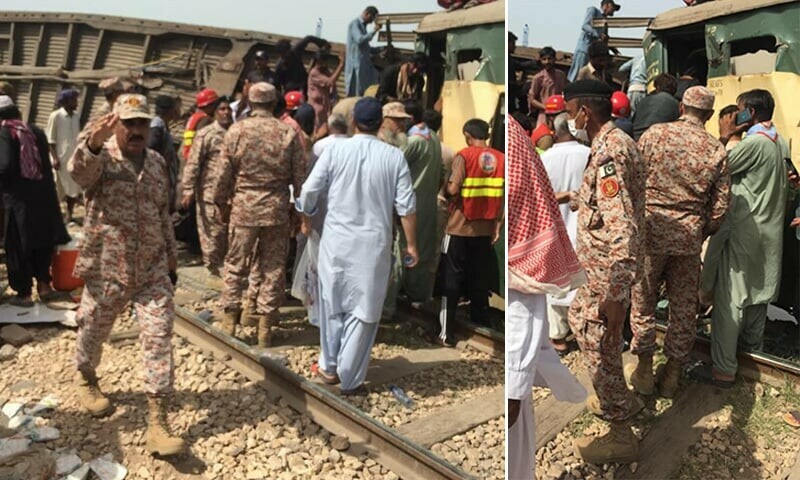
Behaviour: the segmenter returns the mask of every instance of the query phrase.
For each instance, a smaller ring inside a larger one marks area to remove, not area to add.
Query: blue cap
[[[61,103],[70,98],[75,98],[80,94],[77,90],[69,88],[65,88],[58,92],[57,97],[57,103]]]
[[[377,129],[382,122],[383,117],[381,104],[379,100],[373,97],[366,97],[357,101],[354,107],[353,116],[356,124],[373,129]]]

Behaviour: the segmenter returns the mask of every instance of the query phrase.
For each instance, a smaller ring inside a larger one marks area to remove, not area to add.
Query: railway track
[[[503,337],[487,329],[463,324],[458,328],[461,341],[457,350],[436,347],[423,341],[414,330],[415,325],[423,326],[434,320],[424,312],[401,305],[395,323],[382,327],[378,336],[382,351],[374,353],[366,383],[367,396],[341,398],[337,388],[317,383],[308,368],[315,357],[319,339],[317,331],[304,320],[305,309],[293,302],[282,308],[282,322],[273,347],[262,350],[222,333],[210,323],[215,317],[196,314],[206,308],[213,311],[218,292],[206,288],[202,280],[202,267],[182,267],[179,272],[175,331],[190,343],[213,353],[215,357],[274,395],[284,398],[291,407],[333,434],[349,437],[351,446],[349,452],[356,454],[366,453],[377,462],[404,478],[480,478],[502,476],[502,439],[477,460],[454,454],[452,440],[456,439],[466,444],[483,430],[496,431],[496,437],[503,438],[502,415],[504,410],[502,365]],[[396,402],[385,387],[393,383],[403,387],[417,404],[412,411]],[[441,376],[444,369],[453,372],[474,372],[476,368],[483,374],[481,380],[451,383]],[[485,469],[490,458],[498,458],[488,475]],[[252,328],[237,333],[241,338],[250,339]]]
[[[193,344],[210,351],[229,366],[251,380],[257,382],[272,395],[284,398],[293,409],[308,416],[322,427],[334,434],[347,436],[353,449],[367,451],[375,460],[404,478],[415,478],[451,480],[473,477],[377,422],[327,389],[296,374],[268,355],[260,354],[242,342],[226,336],[207,324],[193,313],[178,307],[176,314],[175,331]]]
[[[677,396],[669,401],[655,396],[640,397],[646,402],[646,409],[632,420],[635,430],[640,437],[640,460],[633,469],[623,466],[607,465],[600,468],[583,464],[572,456],[571,441],[579,433],[589,431],[597,432],[598,421],[585,410],[585,405],[559,402],[550,395],[540,392],[537,401],[535,392],[536,449],[541,463],[548,462],[549,466],[538,472],[542,478],[606,478],[612,470],[614,479],[644,479],[676,477],[678,468],[689,459],[696,459],[699,451],[710,447],[705,442],[720,432],[730,432],[741,426],[720,427],[719,418],[734,415],[738,422],[746,421],[756,403],[774,399],[789,385],[794,385],[795,392],[800,386],[800,369],[795,365],[766,354],[741,352],[739,356],[739,379],[736,386],[729,390],[712,387],[684,378]],[[573,352],[567,362],[581,383],[592,393],[591,381],[586,372],[579,352]],[[693,363],[699,360],[710,360],[710,344],[708,339],[698,336],[691,358]],[[791,470],[779,478],[794,474],[800,478],[800,455]],[[634,357],[627,351],[623,356],[623,363],[634,362]],[[561,465],[563,475],[550,476],[549,472],[555,473],[555,465]],[[767,389],[774,392],[769,400],[761,399]],[[772,417],[780,416],[781,411],[769,411],[765,414]],[[659,324],[659,337],[662,341],[665,328]],[[729,433],[724,442],[732,442],[736,435]],[[571,475],[577,470],[581,472],[580,476]],[[748,433],[742,433],[744,439]]]

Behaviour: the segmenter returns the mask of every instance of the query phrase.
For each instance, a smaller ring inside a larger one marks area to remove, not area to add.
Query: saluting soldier
[[[113,112],[99,119],[85,142],[80,144],[68,164],[68,171],[86,193],[87,202],[84,228],[85,238],[75,271],[85,282],[81,303],[77,313],[78,332],[76,353],[78,400],[93,416],[102,416],[111,412],[111,403],[99,388],[96,369],[100,361],[103,343],[109,335],[115,320],[129,302],[133,302],[140,325],[146,379],[145,384],[150,410],[146,440],[146,450],[163,455],[177,454],[185,448],[183,440],[170,434],[166,427],[167,401],[173,390],[174,374],[171,343],[174,317],[173,290],[177,265],[176,244],[168,206],[168,182],[166,162],[157,152],[146,148],[151,118],[144,95],[122,94],[115,102]]]
[[[568,85],[564,92],[571,133],[579,140],[591,141],[591,154],[580,190],[572,199],[578,209],[577,252],[588,278],[588,283],[580,288],[570,308],[569,322],[582,351],[596,394],[587,401],[590,410],[610,422],[610,432],[600,437],[583,437],[575,441],[576,452],[586,461],[592,463],[630,463],[638,458],[638,441],[626,421],[643,407],[641,401],[626,388],[622,364],[623,324],[630,301],[630,292],[639,268],[644,218],[644,193],[646,172],[634,141],[614,124],[611,118],[611,90],[605,83],[594,80],[583,80]]]
[[[221,269],[227,249],[227,240],[230,206],[225,202],[217,202],[217,183],[220,177],[224,162],[223,155],[224,138],[228,129],[233,123],[230,101],[226,96],[216,100],[214,108],[214,122],[200,130],[194,138],[184,170],[182,179],[183,191],[181,203],[187,209],[193,200],[197,200],[197,219],[200,244],[204,263],[208,271],[207,285],[218,290],[222,289]]]
[[[230,198],[231,208],[229,230],[229,244],[224,263],[222,304],[224,309],[222,329],[232,336],[241,316],[242,298],[250,271],[250,260],[256,262],[264,280],[260,285],[257,302],[258,330],[258,345],[263,348],[271,344],[271,328],[277,321],[284,294],[285,276],[285,260],[288,253],[288,240],[290,233],[290,184],[299,193],[305,174],[305,158],[298,135],[293,128],[273,116],[277,95],[275,87],[263,81],[250,86],[248,94],[251,111],[249,116],[230,127],[224,140],[219,199],[223,202]]]
[[[639,147],[648,170],[646,204],[647,241],[645,247],[643,275],[633,288],[631,323],[633,334],[632,351],[638,358],[637,363],[626,366],[625,373],[636,391],[645,395],[654,394],[653,354],[656,348],[656,310],[660,280],[665,279],[669,304],[669,323],[664,342],[664,353],[669,360],[658,378],[658,390],[663,397],[672,398],[676,392],[682,369],[694,344],[702,245],[705,239],[718,230],[727,211],[730,198],[730,179],[726,151],[722,143],[705,130],[704,125],[713,115],[714,93],[702,86],[695,86],[685,90],[680,107],[682,115],[678,121],[653,125],[639,140]]]

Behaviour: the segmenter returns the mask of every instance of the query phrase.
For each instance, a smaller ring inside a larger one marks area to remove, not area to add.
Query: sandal
[[[734,387],[735,381],[720,380],[714,377],[711,365],[705,364],[701,364],[689,371],[689,376],[693,379],[699,382],[714,386],[719,388],[728,389]]]
[[[328,373],[323,369],[319,367],[318,363],[315,362],[311,368],[312,372],[321,379],[323,383],[330,385],[335,385],[340,383],[340,379],[336,373],[332,374]]]
[[[784,422],[794,428],[800,428],[800,411],[796,410],[792,410],[783,414],[782,418],[783,418]]]

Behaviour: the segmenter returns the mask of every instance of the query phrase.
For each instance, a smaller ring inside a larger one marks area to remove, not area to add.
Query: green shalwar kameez
[[[423,129],[409,135],[407,144],[402,148],[410,171],[417,202],[416,214],[417,218],[416,239],[419,261],[415,267],[408,269],[403,266],[402,261],[405,254],[406,240],[403,230],[399,228],[395,239],[393,251],[394,261],[384,308],[384,316],[392,316],[395,310],[397,294],[401,288],[412,302],[425,302],[431,298],[438,263],[437,236],[438,206],[437,197],[442,181],[442,163],[441,144],[437,134],[427,129]]]
[[[784,158],[789,158],[789,146],[780,135],[775,142],[764,134],[751,134],[729,152],[729,165],[731,176],[731,205],[719,231],[711,237],[705,257],[700,288],[706,292],[714,292],[714,307],[712,317],[711,350],[714,369],[724,374],[735,375],[737,368],[737,341],[746,350],[757,350],[761,348],[768,304],[777,298],[781,273],[785,203],[787,195],[787,170]]]

